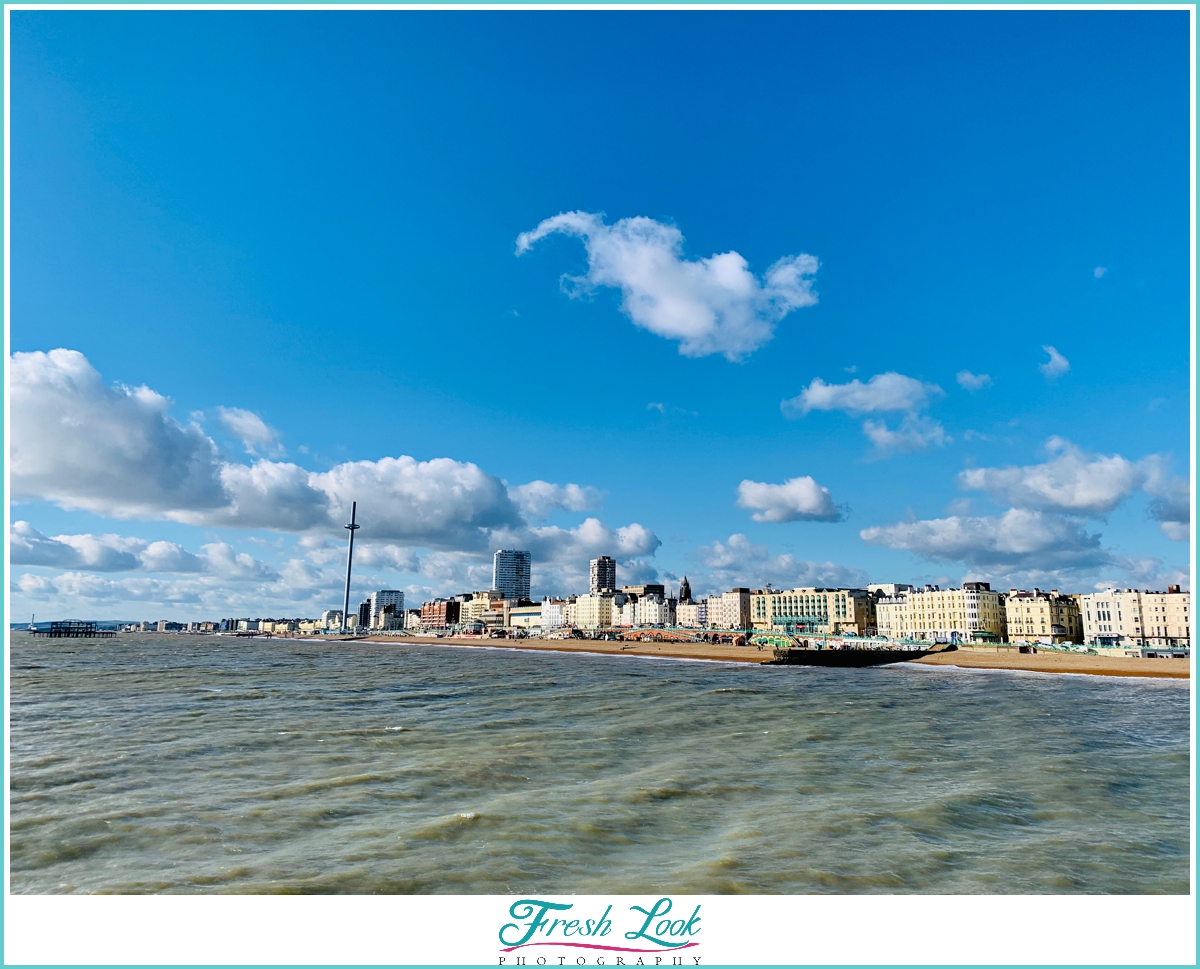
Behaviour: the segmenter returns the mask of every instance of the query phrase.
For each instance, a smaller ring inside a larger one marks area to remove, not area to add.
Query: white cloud
[[[902,419],[897,429],[893,430],[881,421],[865,420],[863,426],[863,432],[882,453],[898,451],[908,452],[931,445],[942,447],[952,440],[945,432],[943,426],[938,422],[923,415],[915,415],[909,414]]]
[[[278,431],[265,423],[260,416],[250,411],[239,408],[222,406],[217,408],[221,422],[230,433],[241,440],[248,454],[255,455],[260,451],[275,456],[282,454],[283,450],[280,444]]]
[[[80,352],[58,348],[49,352],[16,353],[12,356],[10,398],[12,436],[10,453],[11,485],[14,500],[40,498],[70,509],[84,509],[115,518],[168,517],[176,509],[216,510],[229,501],[221,481],[217,448],[196,423],[181,425],[168,414],[171,401],[146,387],[104,387],[98,373]]]
[[[1065,569],[1077,570],[1106,565],[1110,560],[1110,553],[1100,545],[1100,535],[1086,532],[1081,520],[1024,509],[1011,509],[998,517],[952,516],[940,519],[914,521],[862,529],[859,536],[868,543],[895,549],[906,549],[923,558],[939,561],[961,561],[973,566],[999,567],[1003,571],[1034,568],[1046,570]]]
[[[90,572],[208,573],[228,578],[269,579],[277,575],[270,566],[223,543],[211,543],[203,546],[199,555],[186,551],[180,544],[164,541],[149,541],[112,534],[97,535],[87,534],[46,536],[26,521],[13,522],[10,534],[11,562],[15,565],[38,566]]]
[[[806,254],[783,257],[768,268],[761,281],[750,270],[744,257],[732,251],[693,261],[683,258],[683,237],[678,228],[643,217],[627,218],[607,226],[600,215],[576,211],[548,218],[531,231],[517,236],[517,255],[521,255],[546,236],[561,233],[583,239],[588,259],[588,272],[582,277],[563,276],[563,290],[573,297],[604,286],[621,290],[623,312],[638,326],[669,339],[679,340],[682,355],[696,357],[718,353],[735,362],[772,339],[775,325],[791,311],[818,302],[811,285],[819,264],[815,257]]]
[[[1098,266],[1093,270],[1093,276],[1098,279],[1103,277],[1106,273],[1108,271],[1106,267]]]
[[[781,409],[790,416],[802,416],[813,410],[827,411],[840,410],[852,415],[891,411],[913,411],[921,409],[934,399],[945,394],[940,387],[895,372],[873,375],[865,384],[857,379],[844,384],[828,384],[816,377],[797,397],[782,401]]]
[[[1135,463],[1119,455],[1090,455],[1061,438],[1051,437],[1045,447],[1051,459],[1038,465],[970,469],[959,472],[958,483],[962,489],[985,491],[998,502],[1018,507],[1090,515],[1106,514],[1143,486],[1147,479],[1148,467],[1145,462]]]
[[[1045,363],[1038,365],[1041,372],[1049,379],[1056,378],[1070,369],[1070,363],[1054,346],[1043,345],[1042,350],[1048,354],[1049,359]]]
[[[818,586],[839,587],[864,587],[868,580],[867,574],[860,569],[829,562],[799,560],[790,554],[772,555],[767,547],[751,543],[744,534],[732,534],[724,543],[716,541],[697,550],[702,564],[710,571],[707,577],[696,576],[693,586],[697,592],[706,581],[709,592],[721,592],[737,586],[760,587],[768,582],[779,588]]]
[[[596,509],[602,504],[602,495],[597,489],[572,483],[562,486],[539,480],[508,488],[508,494],[527,518],[542,521],[555,511],[573,511],[578,512]]]
[[[744,480],[738,485],[738,507],[756,510],[751,519],[760,522],[822,521],[827,522],[841,521],[843,517],[842,511],[835,505],[828,489],[820,485],[810,476],[799,476],[780,484],[774,484]]]
[[[884,421],[866,420],[863,424],[863,432],[883,456],[899,451],[909,451],[931,445],[942,446],[951,440],[940,423],[917,412],[945,393],[940,387],[896,372],[873,375],[866,383],[856,379],[844,384],[828,384],[816,377],[798,396],[781,402],[781,409],[786,417],[799,417],[814,411],[842,411],[853,416],[869,413],[904,412],[904,416],[895,430]]]
[[[956,380],[960,386],[969,391],[976,391],[991,385],[993,382],[992,378],[987,374],[975,374],[967,370],[961,370],[956,375]]]
[[[1134,462],[1118,455],[1091,455],[1060,437],[1051,437],[1045,445],[1050,460],[1037,465],[971,469],[959,473],[958,482],[963,489],[985,491],[996,501],[1016,507],[1098,517],[1112,511],[1135,493],[1143,491],[1152,496],[1148,514],[1160,524],[1163,535],[1181,541],[1189,539],[1190,505],[1190,486],[1186,479],[1171,476],[1164,455],[1151,455]]]

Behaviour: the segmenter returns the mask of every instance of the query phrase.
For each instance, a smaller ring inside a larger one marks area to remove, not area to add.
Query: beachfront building
[[[394,615],[402,615],[404,610],[404,592],[397,590],[379,590],[368,596],[369,608],[369,613],[364,624],[361,615],[360,622],[372,629],[390,628],[383,625],[380,616],[386,607],[391,607],[390,612]]]
[[[1181,592],[1179,586],[1169,586],[1167,592],[1111,589],[1079,596],[1084,642],[1094,646],[1112,648],[1132,648],[1141,650],[1190,648],[1190,593]]]
[[[635,625],[640,626],[671,626],[675,625],[677,602],[672,598],[664,598],[656,593],[640,597],[636,601],[636,614]]]
[[[323,630],[336,629],[340,629],[342,618],[342,610],[326,610],[321,614],[320,621],[320,626]]]
[[[460,615],[461,603],[454,599],[436,599],[425,602],[421,605],[419,613],[419,622],[422,627],[434,629],[444,629],[456,625],[460,622]]]
[[[1059,594],[1058,589],[1046,592],[1036,588],[1032,591],[1012,589],[1005,598],[1005,608],[1008,643],[1082,644],[1084,635],[1078,600],[1071,596]]]
[[[574,624],[580,628],[595,628],[608,626],[612,625],[613,596],[610,594],[591,593],[578,596],[574,604],[575,620]]]
[[[568,597],[563,606],[563,626],[573,627],[577,625],[577,596]]]
[[[876,583],[867,585],[867,592],[876,596],[876,598],[895,596],[910,591],[914,588],[911,584],[899,583]]]
[[[734,588],[729,592],[716,596],[710,596],[707,601],[707,619],[709,628],[728,629],[749,629],[751,624],[751,591],[747,588]]]
[[[510,628],[524,631],[528,633],[539,632],[542,627],[542,604],[515,606],[510,608],[508,614],[508,624]]]
[[[681,627],[690,628],[704,628],[707,624],[707,601],[694,602],[690,601],[685,602],[681,601],[677,604],[676,615],[676,624]]]
[[[753,628],[768,631],[773,630],[797,633],[866,635],[876,627],[876,597],[864,589],[831,589],[808,587],[788,590],[755,590],[750,597],[750,614]]]
[[[493,588],[501,593],[501,597],[512,599],[528,599],[530,594],[531,580],[531,552],[523,550],[498,550],[494,553],[493,564]]]
[[[614,559],[608,556],[600,556],[590,561],[590,580],[589,591],[594,594],[605,590],[616,591],[616,563]]]
[[[931,585],[875,600],[876,624],[879,634],[895,638],[908,638],[930,642],[1001,643],[1007,639],[1006,614],[1001,594],[990,589],[990,583],[968,582],[961,587],[942,590],[939,586]]]
[[[557,629],[565,624],[564,610],[565,600],[548,598],[543,599],[541,607],[541,626],[543,630]]]

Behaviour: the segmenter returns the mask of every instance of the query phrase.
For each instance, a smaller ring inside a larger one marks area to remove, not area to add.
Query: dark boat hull
[[[798,665],[843,668],[858,668],[890,664],[918,659],[940,650],[863,649],[851,648],[814,649],[796,648],[781,648],[775,650],[775,658],[771,665]]]

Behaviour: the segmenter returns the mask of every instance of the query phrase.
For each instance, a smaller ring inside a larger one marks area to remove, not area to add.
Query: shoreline
[[[962,669],[984,669],[1117,677],[1189,679],[1191,674],[1190,660],[1126,658],[1054,652],[1022,654],[1013,649],[961,649],[903,662]],[[723,644],[667,642],[623,642],[599,640],[485,639],[452,637],[404,636],[355,640],[380,644],[411,644],[485,648],[518,649],[551,652],[761,664],[773,659],[773,652],[754,647]]]

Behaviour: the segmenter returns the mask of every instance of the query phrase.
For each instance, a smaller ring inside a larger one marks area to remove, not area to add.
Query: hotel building
[[[1012,588],[1005,598],[1005,609],[1008,643],[1078,644],[1083,642],[1084,633],[1078,600],[1070,596],[1059,594],[1058,589],[1046,592],[1036,588],[1031,592]]]
[[[876,600],[876,624],[879,634],[893,638],[908,638],[930,642],[999,643],[1006,641],[1007,633],[1006,614],[1001,594],[990,589],[990,583],[968,582],[961,587],[944,590],[930,585]]]
[[[876,621],[875,610],[876,598],[867,591],[860,589],[828,589],[811,587],[788,590],[757,590],[750,595],[750,610],[753,627],[760,630],[796,633],[866,635],[875,628]]]

